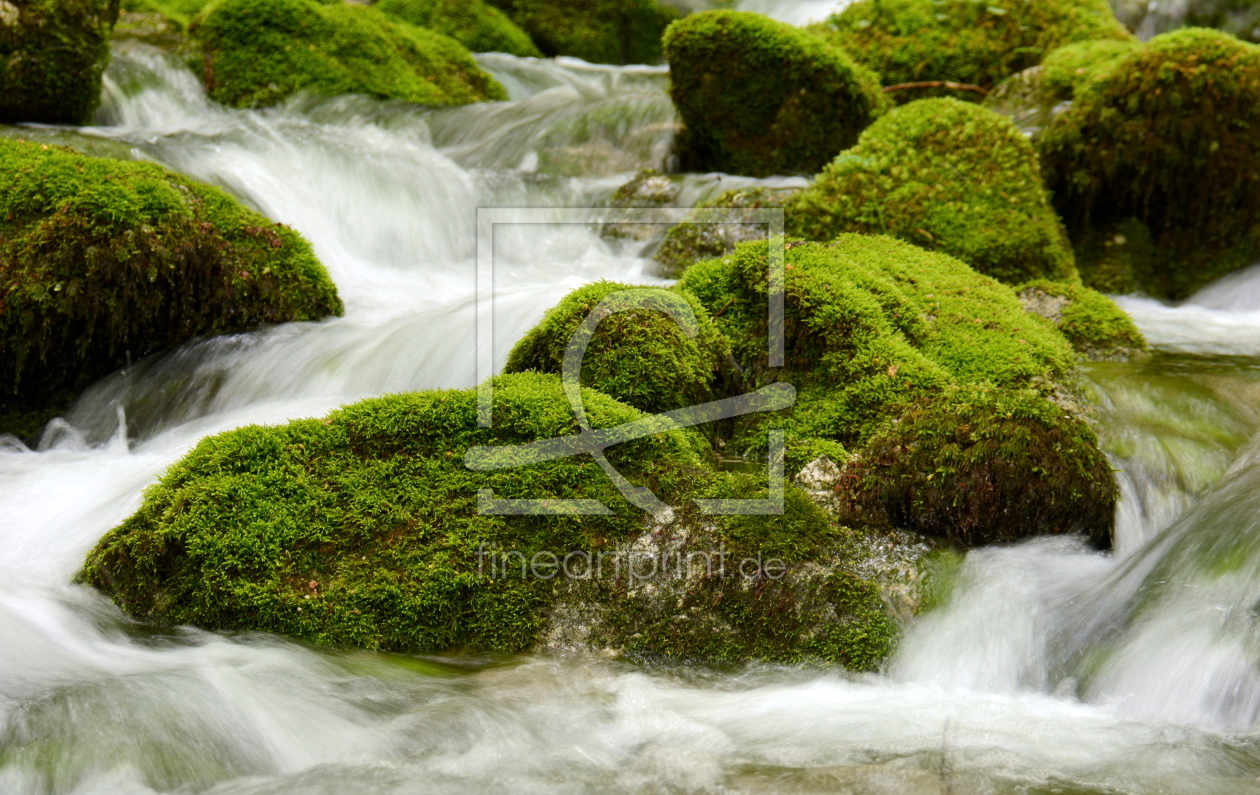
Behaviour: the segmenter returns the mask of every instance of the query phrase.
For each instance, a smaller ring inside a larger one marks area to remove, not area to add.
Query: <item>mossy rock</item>
[[[131,361],[200,336],[241,332],[264,324],[316,320],[343,311],[334,287],[306,241],[299,234],[246,208],[220,190],[173,173],[157,164],[86,157],[59,147],[0,139],[0,336],[1,433],[10,432],[29,439],[82,388]]]
[[[507,98],[506,92],[488,73],[482,71],[464,46],[442,34],[393,20],[374,8],[339,2],[325,5],[315,0],[220,0],[191,22],[190,38],[199,51],[195,66],[213,100],[241,108],[273,105],[302,90],[329,97],[355,93],[428,105],[457,105]]]
[[[1025,309],[1051,321],[1078,353],[1090,360],[1127,361],[1145,354],[1148,350],[1147,342],[1130,317],[1107,296],[1080,285],[1046,280],[1035,280],[1019,287],[1016,291]]]
[[[855,147],[842,153],[820,173],[812,186],[791,199],[787,208],[788,236],[827,241],[842,232],[889,234],[923,247],[953,255],[981,273],[1013,285],[1032,279],[1073,280],[1077,279],[1071,246],[1043,188],[1035,150],[1009,119],[985,108],[948,98],[917,101],[893,110],[865,131]]]
[[[656,64],[662,59],[661,38],[667,26],[679,17],[677,10],[656,0],[489,0],[529,34],[539,49],[547,56],[573,56],[592,63],[615,64]]]
[[[379,0],[374,7],[389,16],[415,26],[429,29],[449,36],[474,52],[502,52],[523,57],[542,57],[541,53],[527,34],[498,9],[482,0]]]
[[[1100,549],[1109,547],[1117,494],[1112,470],[1090,427],[1032,390],[1006,390],[982,385],[945,392],[909,407],[895,420],[883,425],[847,468],[841,480],[844,499],[849,499],[854,518],[928,534],[943,535],[964,546],[1016,541],[1034,535],[1082,534]]]
[[[1093,289],[1109,294],[1135,294],[1147,292],[1152,287],[1163,283],[1162,270],[1165,266],[1165,258],[1161,257],[1149,228],[1140,220],[1131,217],[1115,221],[1104,222],[1077,231],[1075,249],[1083,283]]]
[[[1055,195],[1055,203],[1076,243],[1081,244],[1097,233],[1133,217],[1151,231],[1158,262],[1139,288],[1156,297],[1179,299],[1260,255],[1260,48],[1218,31],[1188,29],[1160,36],[1114,62],[1110,69],[1078,90],[1073,107],[1048,126],[1038,138],[1044,176]],[[1079,268],[1089,285],[1094,263],[1082,261]]]
[[[674,518],[650,520],[627,504],[595,460],[583,455],[496,471],[471,471],[463,458],[472,445],[511,445],[576,433],[579,429],[556,376],[525,372],[493,380],[494,428],[479,427],[476,390],[411,393],[363,401],[327,416],[274,427],[246,427],[205,439],[146,493],[142,508],[104,538],[89,555],[81,577],[139,619],[217,629],[270,631],[325,645],[427,653],[455,647],[516,651],[567,643],[661,657],[730,661],[819,659],[862,668],[874,668],[891,647],[896,628],[882,607],[876,586],[841,569],[852,538],[796,490],[789,489],[783,516],[697,518],[686,498],[736,493],[749,484],[703,467],[701,438],[689,431],[670,431],[611,447],[607,456],[625,476],[678,507]],[[725,570],[670,578],[671,569],[656,565],[652,578],[628,576],[627,556],[668,552],[653,539],[686,537],[689,552],[780,558],[794,575],[768,583],[765,570],[738,572],[734,556]],[[486,488],[497,498],[598,499],[613,511],[605,515],[491,515],[478,510],[478,492]],[[595,428],[640,420],[643,414],[593,390],[583,390],[582,399]],[[792,617],[796,625],[743,622],[748,616]],[[681,638],[674,629],[689,619],[709,630]],[[695,589],[681,622],[678,598]],[[589,578],[582,574],[575,552],[587,554]],[[535,564],[531,576],[523,576],[519,560]]]
[[[1069,43],[1101,39],[1125,40],[1133,38],[1115,18],[1106,0],[999,0],[979,3],[972,0],[859,0],[811,29],[845,50],[858,62],[880,74],[886,87],[918,83],[948,82],[980,88],[980,92],[936,86],[905,88],[892,93],[901,102],[944,93],[975,101],[1008,76],[1039,63],[1046,54]]]
[[[119,12],[118,0],[20,0],[0,6],[0,124],[30,122],[79,125],[90,124],[100,98],[103,71],[109,59],[109,45],[112,29]]]
[[[209,4],[211,0],[121,0],[121,13],[113,31],[115,41],[132,39],[173,52],[184,52],[187,47],[187,35],[192,19]]]
[[[724,255],[732,251],[738,243],[767,238],[771,231],[767,224],[757,222],[753,213],[729,213],[728,210],[756,210],[782,208],[799,192],[800,188],[776,188],[754,187],[727,191],[701,204],[681,223],[671,228],[653,258],[660,264],[660,275],[675,279],[691,264],[700,260]],[[741,220],[737,223],[730,223],[732,217]],[[723,212],[705,212],[716,210]]]
[[[878,424],[900,413],[906,406],[959,385],[991,383],[1002,389],[1036,388],[1049,395],[1070,381],[1075,354],[1049,321],[1026,313],[1010,288],[976,272],[957,259],[884,236],[844,234],[829,243],[790,243],[785,253],[785,366],[769,368],[767,346],[768,317],[767,244],[743,243],[731,255],[694,264],[681,276],[680,285],[700,298],[731,343],[735,359],[743,368],[746,391],[781,380],[797,387],[797,402],[784,416],[755,415],[738,422],[729,447],[749,457],[765,456],[765,426],[786,428],[789,471],[797,471],[823,453],[840,464],[848,460],[848,450],[862,447]]]
[[[723,396],[725,382],[735,375],[731,372],[729,343],[716,328],[699,300],[684,291],[639,287],[604,281],[581,287],[569,294],[514,346],[507,359],[505,373],[531,371],[561,374],[568,346],[587,317],[601,303],[620,310],[602,320],[591,337],[582,362],[580,383],[648,413],[658,413],[708,402]],[[685,319],[688,312],[695,320],[694,337],[667,311]]]
[[[642,169],[628,182],[618,187],[608,198],[608,207],[624,209],[636,208],[641,209],[674,207],[682,192],[682,178],[667,175],[656,169]],[[667,224],[618,221],[603,224],[600,234],[607,238],[616,239],[620,238],[645,241],[662,235],[668,228]]]
[[[671,95],[684,125],[676,144],[683,171],[718,171],[762,177],[777,174],[814,174],[839,152],[855,143],[860,132],[887,109],[888,101],[879,90],[877,76],[852,62],[845,52],[800,29],[749,12],[713,11],[689,16],[671,26],[665,36],[665,54],[670,65]]]

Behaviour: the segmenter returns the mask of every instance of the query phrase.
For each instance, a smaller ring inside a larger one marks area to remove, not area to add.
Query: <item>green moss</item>
[[[164,43],[182,45],[192,19],[208,5],[211,0],[122,0],[120,17],[114,33],[116,39],[128,37],[146,40],[160,39]]]
[[[754,223],[751,214],[732,214],[745,222],[728,224],[731,213],[705,213],[706,209],[730,210],[735,209],[753,210],[783,207],[800,189],[752,187],[728,191],[698,205],[697,211],[689,214],[685,221],[672,227],[654,256],[660,266],[660,274],[668,278],[676,278],[689,266],[698,260],[721,256],[732,251],[738,243],[767,238],[769,231],[767,224]]]
[[[628,506],[595,461],[584,455],[488,473],[466,469],[463,455],[472,445],[509,445],[578,431],[557,377],[527,372],[494,379],[494,429],[479,427],[475,390],[423,392],[368,400],[336,411],[324,420],[304,420],[277,427],[246,427],[204,440],[146,493],[143,507],[92,550],[80,579],[108,593],[123,608],[141,619],[222,629],[265,630],[328,645],[402,651],[434,651],[460,646],[509,651],[532,649],[563,630],[562,612],[573,613],[587,647],[605,645],[646,656],[730,661],[815,658],[867,668],[877,665],[890,647],[894,630],[872,584],[838,571],[850,537],[797,490],[790,490],[784,515],[769,517],[701,517],[685,505],[688,496],[747,496],[756,484],[703,468],[699,436],[678,430],[618,445],[607,454],[624,475],[680,507],[673,523],[647,525],[641,512]],[[488,516],[477,511],[477,492],[489,488],[500,498],[598,498],[615,512],[599,516]],[[682,578],[659,557],[650,576],[644,567],[645,556],[666,551],[651,542],[673,532],[689,539],[690,551],[709,556],[715,569]],[[591,389],[582,398],[595,428],[637,420],[643,414]],[[758,555],[801,565],[787,591],[757,568],[738,570],[741,558]],[[521,561],[541,561],[544,576],[549,553],[562,558],[574,551],[591,554],[590,569],[571,559],[568,577],[522,576]],[[667,630],[687,592],[686,618],[698,628],[684,644]],[[795,636],[781,623],[741,621],[753,615],[799,617]]]
[[[1106,0],[999,0],[990,3],[967,0],[860,0],[812,29],[846,51],[857,61],[880,74],[886,86],[943,80],[990,90],[1008,76],[1039,63],[1046,54],[1068,43],[1101,39],[1126,40],[1133,38],[1114,17]],[[908,101],[944,91],[938,87],[893,91],[897,101]],[[956,93],[957,97],[977,101],[981,96],[969,90]]]
[[[1026,309],[1049,319],[1070,343],[1077,352],[1092,360],[1127,360],[1146,352],[1148,347],[1145,339],[1127,314],[1105,295],[1079,285],[1037,280],[1018,287],[1017,292]]]
[[[888,100],[878,91],[878,79],[869,71],[853,63],[843,51],[804,31],[751,12],[715,11],[691,15],[671,26],[664,37],[665,55],[670,64],[671,96],[685,126],[676,144],[683,169],[766,176],[772,174],[815,173],[840,151],[855,142],[860,131],[886,110]]]
[[[592,63],[625,64],[653,64],[661,61],[661,37],[666,27],[679,16],[674,9],[655,0],[488,0],[491,4],[500,8],[519,26],[527,32],[541,51],[548,57],[562,55],[580,58]]]
[[[899,413],[904,406],[957,385],[991,382],[1002,388],[1035,387],[1049,391],[1068,378],[1074,356],[1066,342],[1045,319],[1026,314],[1010,289],[943,254],[930,252],[891,238],[845,234],[828,244],[792,244],[785,253],[785,367],[769,368],[767,356],[767,268],[765,243],[743,243],[728,257],[701,262],[686,270],[679,284],[696,295],[710,311],[719,329],[729,338],[750,390],[780,379],[797,386],[797,404],[784,417],[754,416],[737,425],[732,445],[749,456],[764,455],[766,424],[782,422],[788,433],[788,465],[793,472],[808,462],[819,438],[852,448],[865,442],[877,424]]]
[[[1138,49],[1140,43],[1130,40],[1099,40],[1078,43],[1059,48],[1048,55],[1042,63],[1044,85],[1054,98],[1060,101],[1073,100],[1077,90],[1110,71],[1118,60]]]
[[[1106,242],[1115,238],[1114,227],[1135,219],[1150,230],[1155,261],[1128,271],[1141,290],[1161,298],[1182,298],[1222,275],[1260,256],[1260,79],[1260,48],[1216,31],[1189,29],[1157,37],[1114,63],[1111,69],[1080,89],[1073,107],[1047,127],[1038,138],[1043,172],[1078,249],[1111,260]],[[1086,282],[1096,287],[1123,277],[1123,263],[1103,262],[1104,278],[1090,276],[1101,264],[1082,256],[1080,266]]]
[[[374,5],[381,12],[411,25],[430,29],[453,38],[473,52],[503,52],[523,57],[541,57],[541,53],[531,40],[528,35],[497,9],[482,0],[382,0]]]
[[[842,232],[888,234],[957,257],[982,273],[1011,284],[1042,277],[1058,280],[1076,280],[1072,251],[1042,185],[1035,151],[1010,120],[990,110],[951,99],[921,100],[894,110],[867,129],[853,148],[843,152],[821,172],[813,185],[788,203],[788,234],[824,241]]]
[[[189,34],[201,53],[197,66],[212,100],[239,107],[274,105],[300,90],[331,96],[354,93],[432,105],[454,105],[507,98],[504,89],[479,67],[463,45],[442,34],[394,21],[376,9],[348,3],[322,4],[313,0],[220,0],[193,21]]]
[[[16,4],[7,4],[0,16],[0,124],[28,122],[81,125],[90,123],[100,96],[102,75],[109,58],[109,43],[112,29],[119,12],[118,0],[25,0]]]
[[[602,281],[578,289],[569,294],[517,343],[508,356],[505,373],[532,371],[560,374],[569,342],[591,311],[612,294],[633,289],[618,305],[641,306],[639,299],[658,300],[662,308],[683,304],[691,309],[697,320],[697,335],[689,337],[677,321],[658,309],[631,309],[607,316],[598,326],[588,345],[582,364],[581,383],[646,412],[657,413],[707,402],[722,396],[723,382],[732,375],[728,363],[730,349],[728,341],[717,331],[703,306],[690,294],[657,288],[635,288],[624,284]]]
[[[199,336],[245,331],[263,324],[317,319],[342,312],[334,287],[305,240],[292,230],[247,209],[220,190],[180,176],[156,164],[87,157],[57,147],[0,139],[0,358],[0,413],[58,411],[69,397],[97,379],[135,359]],[[25,436],[30,428],[13,428]]]
[[[1116,495],[1113,473],[1089,426],[1033,391],[1004,390],[982,385],[947,392],[916,404],[878,430],[868,445],[851,461],[841,482],[856,518],[928,534],[943,535],[962,545],[1008,542],[1035,535],[1078,533],[1088,536],[1097,547],[1109,547]]]

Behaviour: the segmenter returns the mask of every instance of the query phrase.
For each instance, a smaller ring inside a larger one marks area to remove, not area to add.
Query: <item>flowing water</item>
[[[318,415],[353,399],[397,390],[473,386],[476,208],[598,206],[638,168],[664,165],[676,124],[661,69],[479,56],[512,92],[508,103],[431,111],[355,98],[298,101],[266,112],[227,111],[206,101],[191,73],[159,53],[136,47],[116,54],[97,127],[79,131],[21,128],[4,134],[70,142],[106,156],[153,159],[217,185],[310,238],[347,302],[346,317],[200,342],[102,380],[32,451],[0,441],[0,793],[840,792],[845,793],[1260,792],[1260,445],[1260,276],[1245,272],[1176,309],[1131,298],[1123,303],[1162,351],[1146,363],[1092,365],[1087,373],[1105,443],[1118,466],[1122,492],[1115,553],[1099,554],[1070,539],[1043,540],[968,554],[951,601],[909,625],[900,649],[883,674],[857,677],[823,669],[655,670],[594,657],[436,658],[321,651],[271,636],[145,629],[127,621],[99,594],[68,584],[96,539],[139,506],[143,488],[203,436],[244,424]],[[610,242],[585,225],[512,226],[496,239],[496,359],[565,292],[597,278],[659,283],[635,242]],[[694,174],[682,186],[686,203],[753,180]],[[800,22],[828,3],[779,1],[767,10]]]

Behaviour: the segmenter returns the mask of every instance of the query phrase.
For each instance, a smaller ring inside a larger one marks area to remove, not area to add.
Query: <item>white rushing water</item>
[[[347,303],[346,317],[204,342],[115,374],[90,391],[39,451],[0,450],[0,793],[850,792],[854,793],[1107,792],[1260,792],[1260,615],[1260,473],[1252,447],[1260,370],[1251,341],[1260,337],[1260,300],[1170,308],[1132,301],[1125,304],[1153,339],[1174,353],[1139,366],[1100,365],[1092,370],[1105,439],[1122,465],[1124,494],[1115,555],[1096,554],[1071,540],[1052,539],[970,553],[951,602],[913,623],[885,675],[861,677],[811,669],[649,670],[606,660],[546,657],[461,661],[319,651],[274,637],[137,628],[98,595],[70,583],[88,548],[139,505],[142,489],[203,436],[247,423],[315,416],[353,399],[396,390],[473,386],[473,283],[476,207],[597,206],[638,168],[663,165],[675,124],[662,69],[481,57],[512,92],[513,102],[430,112],[357,98],[299,102],[265,112],[228,111],[206,101],[192,75],[158,55],[133,52],[113,64],[99,126],[82,133],[117,154],[150,158],[222,187],[310,238]],[[650,263],[582,226],[542,225],[498,240],[497,357],[569,289],[599,278],[654,283]],[[687,178],[683,196],[690,202],[749,180],[703,174]],[[785,3],[780,15],[813,14],[818,3]]]

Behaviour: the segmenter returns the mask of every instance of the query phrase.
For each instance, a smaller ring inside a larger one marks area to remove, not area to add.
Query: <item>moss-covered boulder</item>
[[[240,332],[265,324],[319,319],[342,311],[333,283],[299,234],[246,208],[220,190],[181,176],[155,164],[86,157],[58,147],[0,139],[0,412],[0,429],[29,439],[85,386],[128,362],[199,336]]]
[[[1017,288],[1017,293],[1026,310],[1050,320],[1078,353],[1090,360],[1126,361],[1143,354],[1149,349],[1146,341],[1129,316],[1107,296],[1080,285],[1046,280],[1035,280]]]
[[[518,26],[526,31],[540,50],[548,57],[563,55],[580,58],[592,63],[621,64],[655,64],[661,61],[661,37],[667,26],[679,16],[676,10],[656,0],[488,0],[491,4],[503,10]]]
[[[682,169],[692,171],[718,171],[756,176],[815,173],[842,150],[855,143],[860,132],[886,109],[889,101],[880,92],[876,75],[852,62],[845,52],[802,30],[751,12],[714,11],[691,15],[669,27],[664,40],[665,54],[670,66],[671,96],[685,126],[676,143]]]
[[[1125,40],[1133,38],[1114,17],[1106,0],[998,0],[984,3],[971,0],[859,0],[812,29],[846,51],[858,62],[880,74],[885,86],[904,86],[891,93],[902,102],[949,91],[959,98],[975,101],[1008,76],[1039,63],[1046,54],[1068,43],[1101,39]],[[974,88],[957,90],[938,84],[947,82]]]
[[[481,101],[506,99],[506,91],[489,75],[481,70],[464,46],[443,34],[392,20],[377,9],[349,3],[322,4],[316,0],[221,0],[192,21],[190,36],[199,53],[196,64],[212,100],[239,107],[270,106],[301,90],[328,96],[356,93],[429,105],[458,105]]]
[[[757,216],[750,212],[729,212],[782,208],[799,192],[800,188],[776,188],[755,187],[730,190],[699,204],[696,210],[688,215],[685,221],[672,227],[653,256],[660,266],[659,273],[668,278],[677,278],[688,266],[697,261],[723,255],[732,251],[738,243],[767,239],[770,232],[768,224],[758,222]]]
[[[921,100],[896,109],[865,130],[855,147],[840,154],[817,178],[812,186],[789,201],[787,209],[788,236],[827,241],[842,232],[888,234],[959,258],[979,272],[1014,285],[1037,277],[1068,281],[1076,278],[1071,247],[1042,184],[1035,150],[1008,118],[976,105],[948,98]]]
[[[960,385],[988,382],[1002,389],[1037,388],[1050,395],[1068,380],[1075,356],[1068,344],[1046,319],[1026,313],[1010,288],[972,270],[959,260],[888,237],[845,234],[826,244],[790,243],[785,253],[784,320],[785,366],[769,368],[767,345],[767,244],[743,243],[731,255],[691,265],[679,283],[698,297],[730,341],[748,391],[781,380],[797,388],[796,405],[783,416],[756,414],[737,424],[729,447],[750,457],[764,456],[766,426],[786,428],[788,468],[795,472],[821,454],[840,464],[866,443],[878,424],[896,416],[908,405]]]
[[[782,516],[698,517],[688,497],[760,496],[746,479],[706,469],[699,435],[675,430],[615,445],[606,454],[621,473],[677,508],[652,520],[626,502],[597,463],[585,454],[494,471],[472,471],[464,456],[475,445],[515,445],[579,432],[558,377],[528,373],[502,376],[493,382],[494,428],[479,427],[476,391],[433,391],[370,399],[316,419],[275,427],[246,427],[204,440],[147,492],[141,510],[107,535],[89,555],[82,577],[137,618],[217,629],[271,631],[326,645],[415,652],[465,647],[514,652],[544,646],[614,649],[645,656],[732,661],[817,659],[873,669],[890,649],[896,630],[874,585],[844,568],[854,562],[854,533],[840,528],[796,489],[788,489]],[[498,499],[597,499],[611,510],[605,515],[495,515],[477,508],[483,489]],[[581,395],[594,428],[642,420],[643,414],[591,389]]]
[[[1050,124],[1038,137],[1043,172],[1078,249],[1078,266],[1087,285],[1106,289],[1096,278],[1096,262],[1087,255],[1101,250],[1097,240],[1115,239],[1111,229],[1134,218],[1150,230],[1157,259],[1150,271],[1129,276],[1143,291],[1158,297],[1179,299],[1227,272],[1254,261],[1260,251],[1260,48],[1218,31],[1188,29],[1158,37],[1114,62],[1110,69],[1078,90],[1073,107]],[[1112,282],[1121,278],[1114,271],[1107,275]]]
[[[112,29],[119,12],[118,0],[19,0],[0,5],[0,123],[37,122],[59,124],[89,124],[100,97],[102,75],[109,58],[109,45]]]
[[[601,321],[589,339],[582,362],[580,383],[646,412],[657,413],[707,402],[722,396],[724,382],[731,377],[729,342],[719,333],[698,299],[683,291],[638,287],[606,281],[585,286],[570,293],[518,342],[508,356],[505,373],[531,371],[562,374],[567,349],[587,317],[602,303],[611,313]],[[696,324],[689,329],[678,320],[689,321],[688,313]]]
[[[541,57],[541,53],[527,34],[498,9],[482,0],[379,0],[374,7],[394,18],[415,26],[430,29],[449,36],[474,52],[502,52],[524,57]]]
[[[1032,390],[1007,390],[981,385],[944,392],[908,407],[897,419],[882,425],[859,455],[853,457],[840,481],[843,501],[848,499],[853,518],[928,534],[943,535],[964,546],[1014,541],[1031,535],[1082,534],[1100,549],[1110,546],[1116,490],[1111,468],[1089,426]]]

